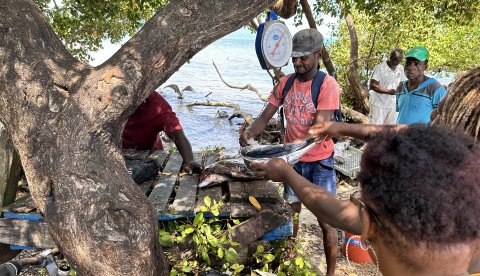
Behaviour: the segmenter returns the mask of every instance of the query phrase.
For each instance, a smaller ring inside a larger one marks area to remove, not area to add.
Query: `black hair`
[[[396,55],[396,54],[400,55],[404,55],[404,51],[403,50],[399,48],[395,48],[391,53],[390,56]]]
[[[480,237],[480,220],[477,213],[480,208],[480,149],[472,138],[460,132],[437,126],[413,125],[397,132],[388,131],[374,137],[367,145],[361,161],[361,170],[358,177],[362,187],[363,199],[381,218],[384,238],[402,246],[413,245],[421,241],[432,248],[440,245],[470,242]],[[408,242],[402,244],[399,240]]]

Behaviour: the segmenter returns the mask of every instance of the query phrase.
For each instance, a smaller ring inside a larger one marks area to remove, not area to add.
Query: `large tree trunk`
[[[350,88],[358,104],[358,107],[362,113],[367,114],[370,109],[370,104],[368,98],[368,93],[365,88],[360,85],[360,78],[358,72],[359,68],[358,61],[358,38],[356,32],[355,26],[351,14],[347,14],[345,18],[346,24],[349,32],[350,40],[350,59],[349,68],[347,73],[347,77],[350,85]]]
[[[157,241],[157,223],[155,211],[128,174],[118,148],[122,128],[128,117],[148,94],[164,82],[184,63],[196,53],[215,40],[244,25],[262,10],[274,2],[257,0],[229,1],[175,0],[158,13],[107,62],[95,68],[74,59],[67,51],[33,2],[26,0],[2,0],[0,11],[0,119],[6,126],[19,153],[35,204],[44,216],[52,236],[81,275],[168,275],[164,254]]]
[[[312,12],[308,2],[307,0],[300,0],[301,5],[304,13],[306,17],[310,28],[318,29],[317,28],[316,23]],[[325,47],[323,47],[322,56],[322,61],[329,75],[333,76],[336,80],[336,72],[331,59],[330,58],[329,54]]]

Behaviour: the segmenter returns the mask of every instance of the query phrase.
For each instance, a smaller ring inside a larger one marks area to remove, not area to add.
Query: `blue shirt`
[[[400,83],[397,89],[396,100],[396,109],[398,113],[397,123],[400,124],[426,123],[430,122],[430,113],[437,107],[438,103],[447,91],[440,83],[433,78],[429,78],[421,84],[415,89],[409,92],[407,86],[408,80]]]

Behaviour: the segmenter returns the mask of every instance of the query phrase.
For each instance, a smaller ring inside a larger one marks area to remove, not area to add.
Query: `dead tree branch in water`
[[[220,107],[218,106],[225,107],[230,107],[234,109],[234,110],[233,114],[229,117],[229,121],[230,120],[234,118],[243,118],[249,125],[253,122],[253,118],[251,114],[244,112],[240,110],[240,106],[237,104],[222,102],[212,102],[208,101],[206,102],[195,102],[187,105],[188,108],[192,108],[194,106],[215,106]]]
[[[174,92],[178,94],[177,98],[179,99],[183,99],[184,98],[183,91],[184,90],[180,90],[178,86],[175,84],[171,84],[167,86],[164,87],[169,88],[170,88],[175,91]]]
[[[251,91],[255,92],[260,99],[261,100],[265,102],[267,101],[267,98],[261,95],[260,91],[254,87],[250,84],[248,84],[244,86],[236,86],[228,84],[223,78],[216,65],[214,61],[212,61],[214,67],[222,82],[229,87],[234,89],[238,89],[242,90],[247,89]]]

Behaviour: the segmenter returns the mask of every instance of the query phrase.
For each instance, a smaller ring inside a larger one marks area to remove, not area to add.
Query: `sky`
[[[124,43],[130,39],[130,37],[125,37],[122,42],[117,44],[113,44],[105,40],[103,44],[103,49],[99,50],[100,51],[90,53],[93,59],[90,63],[91,65],[95,66],[99,65],[105,61],[115,53],[122,45]],[[297,32],[302,29],[308,28],[308,24],[306,19],[304,16],[302,22],[304,23],[300,26],[296,27],[294,25],[294,17],[287,19],[281,19],[288,27],[293,36]],[[335,23],[337,19],[327,16],[324,19],[323,25],[318,27],[319,30],[324,36],[326,38],[330,37],[330,29],[326,26],[330,23]],[[249,31],[243,28],[235,32],[240,32],[243,34],[247,34]],[[251,35],[254,37],[254,34]]]

